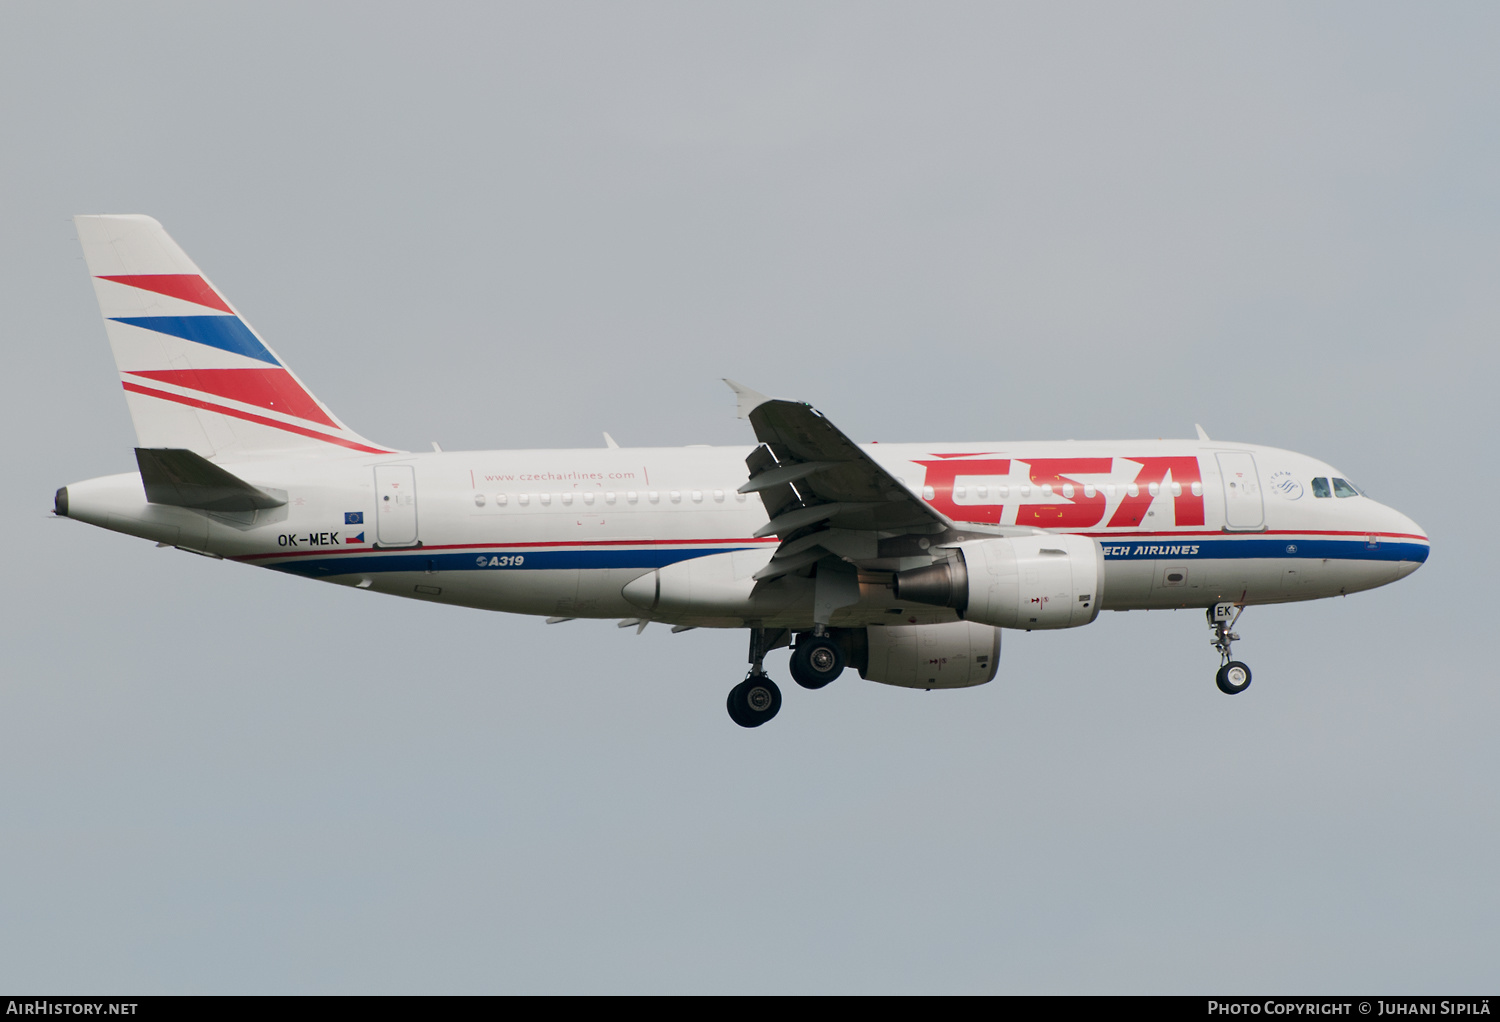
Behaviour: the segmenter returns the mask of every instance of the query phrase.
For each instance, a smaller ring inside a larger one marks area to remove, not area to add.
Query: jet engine
[[[1076,627],[1090,623],[1099,615],[1105,571],[1102,546],[1092,538],[1071,534],[1043,535],[975,540],[954,545],[945,561],[895,574],[895,591],[898,599],[952,608],[968,622],[1028,630]]]
[[[849,634],[852,647],[851,662],[865,679],[889,685],[924,689],[970,687],[987,683],[995,677],[999,662],[1001,629],[965,621],[922,625],[892,625],[854,629]]]

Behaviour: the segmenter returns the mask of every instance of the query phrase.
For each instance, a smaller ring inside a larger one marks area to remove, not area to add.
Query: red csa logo
[[[1112,484],[1125,491],[1106,527],[1139,526],[1154,498],[1149,491],[1170,481],[1181,485],[1181,493],[1172,497],[1176,526],[1204,525],[1205,517],[1198,459],[1193,456],[1122,458],[1051,458],[1030,460],[949,454],[913,462],[926,468],[925,486],[933,490],[929,503],[938,511],[957,521],[1000,523],[1005,504],[958,504],[953,497],[956,480],[967,477],[1010,477],[1013,463],[1027,468],[1027,477],[1039,493],[1061,497],[1069,486],[1074,494],[1058,502],[1020,504],[1016,511],[1015,524],[1053,529],[1085,529],[1102,524],[1108,501],[1102,486]],[[1079,476],[1109,476],[1110,483],[1084,483]],[[1193,484],[1200,484],[1197,496],[1192,492]]]

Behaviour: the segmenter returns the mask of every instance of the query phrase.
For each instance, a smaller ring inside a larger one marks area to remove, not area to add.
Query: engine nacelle
[[[852,663],[865,679],[889,685],[924,689],[969,687],[987,683],[995,677],[999,662],[1001,629],[967,621],[922,625],[893,625],[856,629],[850,633],[853,649]]]
[[[953,608],[967,621],[996,626],[1029,630],[1075,627],[1093,622],[1100,610],[1105,571],[1102,546],[1090,537],[1068,534],[974,540],[958,544],[949,560],[896,574],[896,594],[899,599]]]

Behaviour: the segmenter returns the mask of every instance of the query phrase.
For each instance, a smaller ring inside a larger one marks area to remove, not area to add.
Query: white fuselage
[[[753,537],[769,517],[758,496],[739,494],[750,448],[689,447],[343,455],[243,461],[222,466],[253,484],[285,490],[288,503],[268,511],[214,513],[147,503],[138,474],[113,476],[68,486],[69,517],[182,548],[383,593],[506,612],[563,617],[645,617],[682,625],[811,627],[812,584],[792,576],[756,588],[750,578],[775,551],[778,539]],[[1381,586],[1413,571],[1427,558],[1428,538],[1409,518],[1362,495],[1314,495],[1314,481],[1339,477],[1335,469],[1301,454],[1241,444],[1161,440],[1006,444],[877,444],[863,449],[883,467],[953,521],[1078,533],[1098,539],[1105,553],[1104,608],[1117,610],[1270,603],[1319,598]],[[837,611],[831,623],[842,626],[954,621],[953,610],[896,601],[887,574],[864,572],[859,603]],[[673,564],[704,598],[646,613],[623,592],[631,582]],[[926,562],[899,553],[880,563],[892,571]]]

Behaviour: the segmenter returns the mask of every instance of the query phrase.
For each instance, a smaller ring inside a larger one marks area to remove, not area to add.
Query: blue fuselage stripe
[[[649,547],[634,549],[519,550],[515,548],[475,549],[460,552],[411,550],[370,551],[283,561],[265,566],[309,577],[397,572],[535,570],[655,569],[693,558],[748,548]],[[1106,562],[1178,559],[1187,561],[1217,559],[1320,559],[1425,562],[1430,548],[1425,543],[1358,539],[1295,539],[1252,537],[1192,539],[1167,541],[1101,539]]]
[[[649,570],[696,557],[728,552],[726,548],[593,549],[528,551],[511,549],[475,550],[461,552],[408,550],[316,558],[271,564],[271,568],[310,577],[391,572],[530,570],[547,570],[631,568]]]
[[[1101,539],[1106,560],[1157,560],[1167,558],[1200,559],[1239,559],[1244,558],[1277,559],[1289,558],[1425,562],[1429,551],[1428,544],[1377,539],[1277,538],[1258,537],[1201,539],[1195,537],[1186,540],[1152,541]]]

